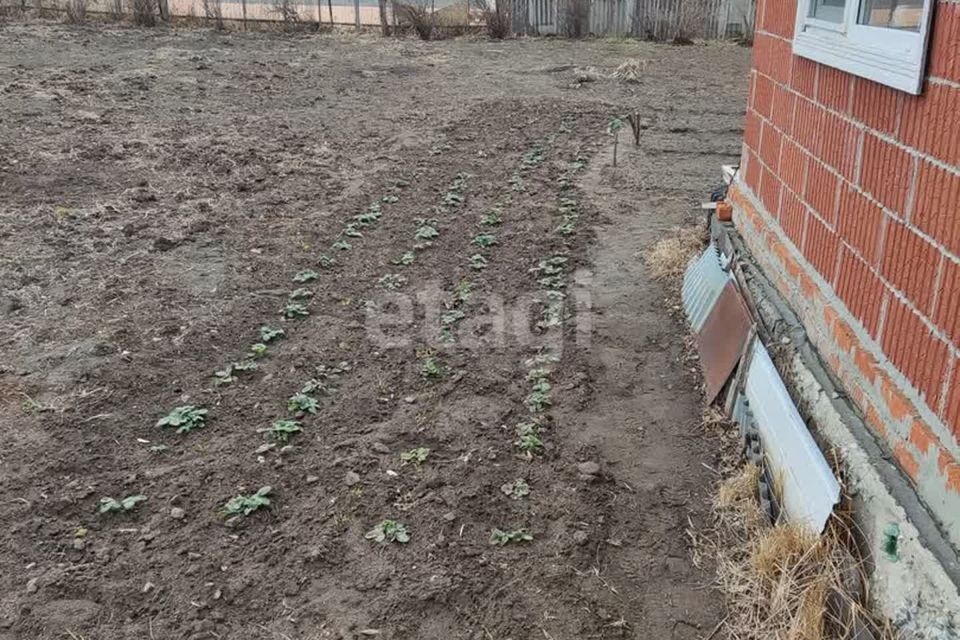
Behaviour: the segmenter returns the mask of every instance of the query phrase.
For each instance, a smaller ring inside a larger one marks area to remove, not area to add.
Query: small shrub
[[[64,7],[66,18],[69,23],[81,25],[86,23],[88,3],[88,0],[67,0]]]
[[[395,6],[397,12],[402,22],[406,23],[413,27],[418,36],[421,40],[428,41],[432,39],[436,24],[436,18],[431,8],[425,0],[415,0],[411,2],[400,3]]]

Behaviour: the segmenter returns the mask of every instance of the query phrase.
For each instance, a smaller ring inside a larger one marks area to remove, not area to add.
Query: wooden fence
[[[541,35],[555,34],[575,37],[585,35],[627,36],[659,40],[673,40],[679,38],[720,38],[752,35],[754,0],[513,0],[514,31]]]

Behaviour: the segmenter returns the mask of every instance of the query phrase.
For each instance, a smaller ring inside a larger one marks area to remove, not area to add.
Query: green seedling
[[[460,279],[454,289],[454,299],[456,303],[464,303],[469,299],[472,294],[472,283],[466,277]]]
[[[515,543],[530,542],[535,538],[524,528],[508,531],[504,531],[498,528],[492,530],[489,544],[497,546],[504,546],[511,543]]]
[[[488,213],[481,217],[480,224],[486,226],[494,226],[498,225],[502,223],[502,217],[498,211],[492,211]]]
[[[185,405],[174,408],[167,416],[160,419],[155,425],[162,428],[172,427],[176,429],[177,433],[187,433],[195,429],[204,427],[208,410],[203,408],[192,405]]]
[[[412,264],[415,260],[416,256],[415,252],[411,251],[407,251],[399,257],[391,261],[393,264],[398,265],[408,266]]]
[[[250,348],[250,353],[252,357],[257,358],[264,356],[268,350],[268,346],[263,343],[254,343]]]
[[[113,512],[127,512],[132,510],[141,502],[147,499],[144,495],[130,495],[118,501],[110,497],[104,497],[100,499],[98,509],[101,514]]]
[[[544,443],[540,436],[540,427],[538,423],[534,422],[521,422],[516,427],[517,439],[514,444],[529,458],[542,453],[544,447]]]
[[[310,315],[309,311],[304,304],[297,302],[290,302],[284,306],[281,312],[285,318],[290,319],[302,318]]]
[[[252,360],[246,360],[239,362],[235,362],[230,365],[231,372],[240,373],[247,373],[255,371],[258,369],[258,364]]]
[[[483,255],[479,254],[474,254],[469,258],[470,268],[474,270],[479,271],[485,269],[488,265],[488,261]]]
[[[572,220],[566,220],[566,221],[557,227],[556,227],[555,231],[561,235],[568,236],[575,234],[575,222]]]
[[[170,450],[168,446],[164,444],[158,444],[152,445],[147,449],[152,453],[161,453]]]
[[[215,384],[218,386],[231,384],[237,381],[237,376],[233,375],[233,365],[231,364],[224,369],[215,371],[214,375],[216,378]]]
[[[542,287],[549,289],[561,289],[565,287],[564,279],[562,274],[545,276],[537,280],[538,284]]]
[[[328,256],[322,253],[317,260],[318,265],[324,268],[331,268],[336,264],[336,260],[332,257]]]
[[[549,258],[543,259],[538,262],[538,266],[534,270],[543,275],[555,275],[562,274],[564,271],[569,259],[565,256],[561,255],[556,255]]]
[[[344,239],[340,239],[332,244],[330,248],[337,250],[350,250],[352,247],[350,243]]]
[[[430,448],[418,447],[400,454],[400,458],[403,463],[408,463],[412,462],[418,466],[427,460],[430,452]]]
[[[291,420],[277,420],[272,423],[270,428],[265,430],[267,437],[278,442],[285,443],[294,435],[302,431],[302,422]]]
[[[381,202],[390,204],[395,203],[399,201],[399,197],[393,194],[389,194],[382,197]]]
[[[527,405],[531,412],[542,412],[544,409],[552,404],[550,395],[551,385],[545,378],[540,378],[535,381],[532,392],[525,399]]]
[[[405,544],[410,540],[410,536],[405,526],[397,521],[386,519],[379,523],[364,535],[365,539],[371,540],[378,543],[398,543]]]
[[[524,181],[519,174],[515,174],[511,176],[508,182],[512,191],[517,192],[524,192],[526,189]]]
[[[455,178],[450,187],[451,191],[459,192],[463,191],[466,187],[466,182],[470,175],[464,172],[459,172]]]
[[[293,276],[292,281],[296,283],[304,283],[312,281],[318,278],[319,274],[315,271],[307,269],[309,270],[303,270],[299,272]]]
[[[543,149],[539,147],[536,147],[524,154],[521,163],[523,168],[527,169],[535,167],[541,163],[544,159],[544,153]]]
[[[316,414],[319,407],[317,400],[303,393],[298,392],[288,399],[287,407],[289,412],[294,413],[305,413]]]
[[[310,298],[314,295],[313,291],[306,288],[296,288],[289,296],[289,300],[301,300]]]
[[[265,486],[260,488],[257,492],[249,496],[239,495],[231,499],[220,509],[220,513],[225,516],[232,516],[239,515],[248,516],[255,511],[261,508],[270,506],[271,502],[268,496],[272,491],[272,487]]]
[[[382,288],[390,290],[398,289],[406,284],[408,280],[405,276],[398,274],[387,274],[378,279],[378,285]]]
[[[275,329],[268,326],[262,326],[260,329],[260,335],[262,343],[269,343],[284,336],[286,332],[282,329]]]
[[[463,203],[465,200],[464,196],[459,193],[452,191],[448,191],[445,195],[443,199],[444,205],[456,207]]]
[[[578,157],[574,160],[569,162],[568,165],[569,168],[575,171],[583,170],[586,166],[586,160]]]
[[[502,493],[514,500],[519,500],[529,495],[530,489],[527,481],[521,478],[518,478],[512,482],[501,485],[500,489]]]
[[[346,237],[359,238],[363,237],[363,234],[352,224],[346,224],[341,234]]]
[[[394,181],[393,186],[396,188],[405,188],[410,186],[410,182],[404,179],[398,179]]]
[[[473,239],[473,244],[480,247],[485,248],[489,247],[498,243],[495,234],[484,233],[476,235]]]
[[[423,359],[420,372],[424,378],[435,379],[442,377],[444,373],[444,369],[433,356],[428,356]]]
[[[417,226],[415,233],[415,239],[419,241],[429,241],[439,236],[439,232],[437,228],[437,221],[433,219],[416,218],[415,222]]]
[[[465,313],[459,309],[454,309],[443,312],[441,315],[440,320],[441,326],[445,327],[449,327],[457,323],[465,317]]]

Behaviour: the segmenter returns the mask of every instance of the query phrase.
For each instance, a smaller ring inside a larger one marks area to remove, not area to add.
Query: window
[[[797,22],[793,50],[795,54],[876,82],[914,94],[919,94],[923,83],[927,38],[934,0],[799,0]]]

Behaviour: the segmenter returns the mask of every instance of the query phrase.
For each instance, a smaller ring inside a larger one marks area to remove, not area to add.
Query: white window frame
[[[811,5],[817,0],[799,0],[793,49],[794,54],[914,95],[919,95],[923,88],[931,18],[936,0],[925,0],[918,32],[862,25],[857,22],[862,0],[846,0],[842,22],[836,23],[810,17]]]

